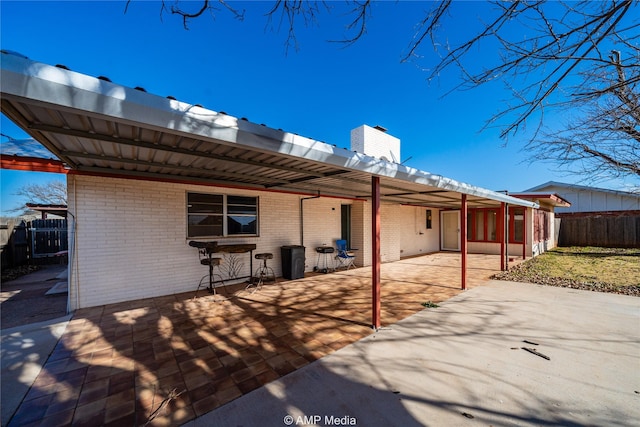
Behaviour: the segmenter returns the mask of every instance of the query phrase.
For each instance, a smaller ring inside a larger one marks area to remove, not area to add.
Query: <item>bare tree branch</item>
[[[278,0],[266,15],[268,18],[268,23],[271,24],[274,16],[280,13],[278,29],[282,28],[283,23],[286,21],[287,25],[287,38],[285,44],[285,52],[288,52],[289,46],[293,46],[295,50],[299,50],[296,35],[297,18],[301,17],[305,26],[316,24],[316,17],[318,10],[318,2],[308,2],[301,0]]]
[[[181,16],[183,23],[184,30],[189,30],[189,22],[194,19],[198,18],[205,14],[205,12],[212,12],[219,10],[216,6],[216,4],[221,6],[232,14],[236,19],[243,20],[244,18],[244,10],[240,10],[233,7],[224,0],[217,0],[213,5],[210,0],[200,0],[200,8],[193,12],[186,11],[180,7],[180,0],[175,0],[172,5],[168,6],[168,0],[161,0],[160,7],[160,12],[161,18],[165,12]],[[126,14],[131,3],[131,0],[127,0],[124,11],[125,15]],[[187,2],[183,1],[182,3],[192,4],[192,2]]]
[[[355,7],[350,11],[355,17],[350,24],[346,26],[347,31],[357,29],[356,33],[354,36],[346,38],[342,40],[328,40],[331,42],[343,43],[347,45],[351,45],[362,38],[366,32],[367,17],[370,15],[371,0],[367,0],[363,2],[354,1]]]
[[[476,21],[467,23],[463,20],[470,17],[467,4],[445,0],[431,3],[401,61],[427,62],[428,81],[434,80],[454,68],[461,76],[448,93],[501,82],[510,95],[503,108],[487,118],[485,127],[500,127],[500,137],[506,141],[526,129],[528,121],[538,119],[525,146],[535,160],[553,161],[562,166],[590,176],[638,176],[640,129],[640,22],[637,18],[640,0],[563,1],[539,0],[493,0],[474,4],[479,16]],[[286,29],[286,47],[299,48],[295,30],[300,26],[318,25],[322,13],[330,14],[336,6],[328,1],[294,0],[275,0],[265,14],[269,24],[278,19],[278,29]],[[345,27],[347,36],[339,42],[349,45],[364,37],[375,3],[370,0],[346,0],[350,21]],[[237,17],[244,16],[223,1],[199,0],[196,11],[188,12],[180,8],[181,0],[174,0],[170,9],[163,0],[161,10],[182,16],[185,29],[189,22],[218,7],[225,8]],[[428,47],[432,47],[435,54],[421,54]],[[565,119],[562,126],[558,127],[559,117]],[[478,51],[483,53],[482,61],[478,61]]]
[[[67,205],[67,191],[66,182],[59,180],[53,180],[45,184],[26,184],[19,188],[14,194],[14,195],[22,197],[23,203],[15,208],[10,210],[12,212],[18,212],[28,210],[25,204]]]

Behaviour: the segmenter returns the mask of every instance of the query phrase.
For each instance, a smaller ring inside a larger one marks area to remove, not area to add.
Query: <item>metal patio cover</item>
[[[62,67],[35,62],[21,55],[2,51],[1,102],[2,112],[53,153],[75,173],[82,173],[216,185],[358,199],[371,199],[371,177],[380,177],[381,201],[437,208],[460,208],[461,194],[467,194],[469,207],[497,206],[502,202],[523,206],[538,207],[535,203],[519,199],[398,164],[378,159],[321,142],[186,103],[115,84],[104,78],[97,78],[74,72]]]

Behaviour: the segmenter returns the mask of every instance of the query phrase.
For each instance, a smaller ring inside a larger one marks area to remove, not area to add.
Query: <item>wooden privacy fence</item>
[[[56,256],[61,252],[68,250],[67,229],[67,219],[38,219],[32,221],[30,230],[31,246],[31,257],[35,259]]]
[[[66,262],[68,246],[67,231],[67,219],[37,219],[29,222],[22,221],[18,222],[12,220],[0,225],[0,241],[2,248],[2,268],[17,266],[28,263],[35,264],[42,264],[52,262]]]
[[[26,264],[29,258],[28,224],[24,221],[15,220],[11,219],[0,225],[0,243],[1,257],[0,261],[2,268]]]
[[[560,223],[558,241],[558,246],[592,246],[605,247],[636,248],[640,248],[640,214],[636,215],[620,214],[602,214],[604,215],[580,216],[575,215],[571,216],[560,215]]]

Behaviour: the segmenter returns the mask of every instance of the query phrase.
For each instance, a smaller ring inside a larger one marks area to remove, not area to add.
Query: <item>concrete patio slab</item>
[[[1,388],[1,418],[2,426],[6,425],[40,372],[43,365],[53,350],[65,330],[71,315],[51,320],[3,330],[0,339],[0,366],[2,375]]]
[[[426,309],[227,404],[186,424],[190,427],[218,425],[271,426],[295,425],[430,426],[468,425],[489,426],[570,426],[603,425],[636,426],[640,416],[640,298],[518,283],[492,281],[486,286],[477,287],[440,304],[439,308]],[[532,348],[550,359],[525,351],[523,347]]]

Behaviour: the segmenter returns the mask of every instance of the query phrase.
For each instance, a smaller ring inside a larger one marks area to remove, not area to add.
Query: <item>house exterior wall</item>
[[[381,262],[387,262],[398,261],[400,258],[400,241],[399,237],[401,228],[400,213],[402,205],[382,203],[380,211],[381,217]]]
[[[623,196],[616,194],[595,191],[558,189],[556,192],[571,203],[571,207],[565,208],[561,207],[557,208],[557,213],[574,212],[602,212],[632,210],[640,210],[640,197]]]
[[[356,258],[354,262],[356,266],[362,266],[371,265],[372,258],[371,245],[371,232],[372,224],[371,203],[366,202],[362,203],[353,203],[351,209],[351,247],[358,249],[356,253]]]
[[[194,291],[202,277],[208,274],[208,268],[200,264],[197,250],[187,244],[187,192],[234,195],[259,197],[259,236],[248,237],[216,238],[221,244],[256,243],[257,249],[253,253],[271,252],[274,258],[268,262],[278,277],[282,275],[280,246],[304,244],[306,251],[305,271],[311,271],[318,263],[317,246],[334,246],[341,235],[341,204],[351,204],[351,246],[360,249],[356,253],[356,265],[367,266],[372,264],[371,244],[372,234],[372,204],[366,201],[331,198],[310,198],[295,194],[200,185],[69,174],[68,181],[70,232],[70,246],[69,309],[75,309],[144,298]],[[432,229],[427,230],[425,208],[381,203],[381,262],[398,261],[401,257],[437,251],[440,245],[440,211],[432,209]],[[219,254],[227,260],[234,255],[243,265],[241,276],[249,275],[249,253],[232,255]],[[499,245],[482,247],[469,244],[469,252],[499,253]],[[531,242],[531,215],[527,215],[527,241]],[[522,253],[512,244],[509,252],[516,254]],[[258,267],[258,261],[254,260],[253,270]]]
[[[324,262],[321,255],[320,261],[315,247],[328,246],[335,247],[335,240],[340,238],[341,234],[341,200],[330,198],[315,198],[303,200],[304,224],[304,237],[303,241],[305,248],[306,261],[305,263],[306,271],[311,271],[319,262]],[[293,236],[299,236],[300,232],[300,228],[298,224],[298,229],[290,234]],[[273,206],[275,212],[278,212],[278,204]],[[300,244],[300,240],[298,237],[296,244]],[[279,275],[278,270],[275,275]],[[328,262],[333,260],[328,259]],[[301,196],[294,196],[298,198]]]
[[[525,226],[526,234],[526,257],[530,257],[539,255],[557,246],[555,214],[551,205],[542,204],[540,210],[528,208],[526,210]],[[500,243],[480,242],[468,242],[468,253],[500,254]],[[535,237],[535,216],[540,212],[546,212],[548,229],[545,234],[546,238],[539,239]],[[508,254],[511,256],[522,257],[522,244],[510,242],[508,245]]]
[[[254,253],[271,252],[275,256],[268,264],[281,276],[281,245],[300,245],[300,195],[194,185],[103,177],[68,175],[69,204],[74,252],[71,262],[69,301],[71,310],[79,308],[195,290],[202,276],[208,273],[207,267],[200,265],[197,250],[189,245],[186,236],[186,195],[188,191],[219,194],[236,194],[259,197],[259,237],[217,238],[223,244],[254,243],[258,246]],[[340,204],[346,201],[339,199],[320,198],[304,201],[304,244],[306,248],[306,268],[311,271],[316,261],[315,247],[326,243],[332,245],[340,236]],[[242,275],[249,275],[249,254],[236,254],[245,266]],[[358,201],[354,206],[371,204]],[[254,270],[258,263],[254,260]]]
[[[68,184],[72,253],[69,293],[70,309],[75,309],[195,290],[201,278],[208,273],[207,267],[200,265],[197,250],[188,245],[189,241],[210,239],[187,239],[186,197],[188,192],[253,196],[259,197],[259,237],[213,238],[222,244],[254,243],[258,246],[254,253],[271,252],[274,257],[268,262],[278,277],[282,274],[280,246],[304,244],[305,248],[305,271],[311,271],[318,263],[317,246],[334,246],[341,233],[341,204],[351,204],[351,222],[352,246],[359,249],[356,253],[356,266],[371,266],[372,211],[370,202],[331,198],[316,198],[304,200],[302,209],[304,233],[301,237],[301,222],[300,195],[281,193],[186,184],[77,175],[68,175]],[[413,221],[407,219],[421,214],[420,225],[424,230],[424,209],[405,207],[393,204],[381,204],[381,262],[397,261],[404,254],[401,236],[416,233]],[[416,240],[403,239],[415,254],[438,250],[438,214],[434,212],[433,229]],[[244,265],[240,275],[249,275],[249,253],[234,255]],[[254,260],[253,270],[257,269],[258,261]]]
[[[540,204],[540,209],[533,210],[533,215],[546,215],[546,221],[548,224],[549,230],[543,239],[535,237],[536,222],[534,216],[530,226],[531,230],[529,230],[534,236],[533,241],[531,241],[531,246],[532,256],[536,256],[541,254],[556,247],[557,243],[556,224],[554,207],[541,201]]]
[[[432,215],[432,226],[430,230],[426,228],[426,208],[410,206],[401,206],[398,213],[400,252],[402,257],[436,252],[440,250],[439,233],[440,214],[438,209],[431,209]]]
[[[373,233],[372,228],[373,221],[372,214],[372,204],[368,202],[364,203],[352,203],[352,247],[357,248],[355,264],[359,266],[368,266],[372,265],[372,258],[371,245]],[[380,207],[380,218],[381,222],[380,239],[381,262],[388,262],[400,260],[400,241],[399,236],[402,225],[399,216],[400,205],[382,203]]]

